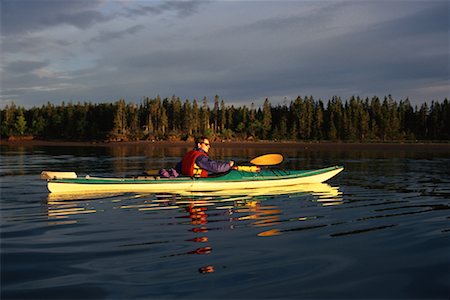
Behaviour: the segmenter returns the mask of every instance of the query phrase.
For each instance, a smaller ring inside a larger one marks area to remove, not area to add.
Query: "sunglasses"
[[[210,144],[208,143],[203,142],[200,144],[204,144],[205,146],[209,146],[210,148]]]

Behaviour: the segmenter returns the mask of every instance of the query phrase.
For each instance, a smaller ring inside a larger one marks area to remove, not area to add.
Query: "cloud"
[[[85,29],[96,23],[108,20],[109,18],[97,10],[100,1],[90,0],[63,1],[43,0],[31,0],[27,1],[21,0],[2,0],[2,6],[1,19],[2,35],[8,36],[11,35],[26,34],[47,28],[66,24],[74,26],[81,29]]]
[[[276,33],[288,31],[288,32],[292,33],[292,31],[299,32],[308,32],[308,35],[312,31],[318,32],[325,29],[331,25],[335,19],[335,13],[347,5],[341,2],[330,2],[325,5],[306,1],[297,6],[297,9],[287,10],[285,14],[260,18],[255,21],[235,26],[231,25],[230,28],[226,29],[228,33],[245,32],[255,32],[262,31]]]
[[[143,2],[138,2],[136,6],[129,7],[125,7],[124,13],[121,15],[128,17],[132,17],[152,15],[160,15],[168,13],[175,13],[179,17],[184,17],[189,16],[197,12],[198,8],[208,1],[170,1],[152,2],[154,1],[147,2]],[[150,5],[146,3],[151,3]]]
[[[317,29],[312,23],[303,21],[299,13],[298,18],[291,16],[285,18],[279,17],[259,21],[241,28],[240,34],[254,38],[252,31],[273,31],[282,35],[288,31],[292,40],[299,39],[304,42],[277,44],[278,37],[266,36],[266,41],[272,52],[271,56],[260,50],[256,53],[252,53],[252,58],[258,58],[249,65],[258,65],[252,69],[257,76],[250,81],[246,80],[252,75],[244,73],[242,84],[253,85],[255,90],[262,91],[261,96],[272,93],[276,94],[311,93],[326,98],[342,92],[348,97],[353,93],[367,95],[399,91],[400,96],[415,96],[404,87],[406,82],[425,84],[429,84],[430,80],[440,82],[444,78],[449,78],[448,13],[448,4],[442,2],[420,10],[412,10],[407,14],[376,22],[359,23],[358,26],[347,26],[348,14],[350,7],[354,14],[356,9],[362,14],[372,8],[365,5],[359,7],[339,5],[317,9],[305,18],[312,19],[321,24]],[[287,29],[294,28],[302,28],[297,35]],[[334,12],[332,19],[329,13],[331,8]],[[290,40],[286,36],[279,39],[285,41]],[[310,24],[306,26],[299,26],[299,24]],[[240,83],[235,83],[237,89]],[[428,25],[421,26],[424,22]],[[302,32],[307,31],[307,36]]]
[[[8,90],[19,103],[36,103],[74,99],[78,100],[113,101],[121,97],[131,101],[138,101],[143,96],[178,96],[191,99],[206,96],[212,99],[216,93],[231,103],[253,100],[294,98],[298,95],[312,95],[317,98],[328,99],[335,95],[345,98],[354,95],[367,96],[391,94],[421,101],[432,98],[441,100],[448,94],[449,68],[449,1],[257,1],[94,1],[4,0],[2,17],[2,49],[3,53],[2,76],[3,90]]]
[[[9,74],[19,74],[30,73],[38,69],[48,66],[48,62],[34,61],[27,61],[21,60],[19,61],[15,61],[6,65],[5,69],[3,70]]]
[[[123,30],[113,31],[104,31],[100,32],[97,36],[91,39],[90,42],[102,43],[106,43],[112,40],[119,39],[120,39],[128,35],[132,35],[137,33],[145,28],[145,26],[141,25],[136,25]]]
[[[411,36],[416,37],[431,34],[448,34],[450,27],[449,15],[450,3],[447,1],[431,1],[429,7],[427,6],[415,13],[380,25],[376,30],[382,31],[384,33],[393,37],[400,37]]]

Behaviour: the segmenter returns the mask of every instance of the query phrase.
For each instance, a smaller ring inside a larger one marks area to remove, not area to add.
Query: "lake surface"
[[[268,299],[272,298],[285,299],[449,299],[450,281],[450,146],[394,146],[339,147],[334,145],[243,145],[235,147],[214,143],[210,155],[223,160],[234,159],[242,164],[258,154],[281,153],[286,157],[281,167],[295,169],[311,169],[342,164],[346,169],[327,183],[311,190],[301,190],[280,195],[225,195],[213,197],[206,195],[187,196],[160,194],[69,195],[59,196],[47,193],[45,181],[38,179],[42,170],[75,171],[81,175],[110,176],[126,176],[138,174],[144,170],[173,166],[190,146],[144,145],[117,146],[21,146],[1,145],[1,299]]]

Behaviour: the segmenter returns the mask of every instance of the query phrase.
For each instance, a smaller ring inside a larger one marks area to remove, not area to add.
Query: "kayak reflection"
[[[195,234],[200,234],[200,236],[196,236],[191,239],[186,240],[195,243],[208,243],[210,239],[206,235],[208,232],[207,224],[208,222],[207,206],[196,206],[195,201],[189,205],[184,209],[188,214],[189,219],[191,220],[190,222],[194,227],[190,230]],[[188,254],[196,254],[203,255],[210,254],[213,249],[210,245],[204,245],[206,246],[199,247],[194,250],[188,252]],[[203,274],[212,273],[216,271],[213,265],[198,267],[198,271]]]
[[[325,183],[311,183],[309,184],[293,185],[289,186],[277,187],[251,188],[244,189],[222,190],[213,191],[207,192],[181,192],[180,195],[203,196],[250,196],[250,197],[267,195],[265,196],[282,195],[298,193],[308,193],[326,198],[339,196],[341,193],[338,188]]]
[[[292,217],[292,211],[286,214],[277,203],[288,200],[291,205],[299,207],[298,213],[305,213],[301,207],[338,205],[343,203],[342,194],[337,187],[322,183],[278,188],[266,188],[246,190],[235,190],[223,192],[206,193],[154,194],[156,193],[140,194],[127,193],[117,194],[49,194],[47,200],[48,221],[51,225],[82,223],[93,223],[90,225],[102,227],[102,222],[114,224],[112,230],[128,230],[129,225],[141,227],[142,236],[137,235],[132,237],[133,242],[119,247],[148,247],[148,245],[163,245],[158,256],[162,258],[171,258],[194,255],[202,257],[195,260],[199,263],[197,271],[202,274],[214,273],[220,268],[214,264],[214,255],[209,255],[220,251],[220,246],[224,231],[242,230],[249,227],[258,237],[269,238],[292,232],[298,228],[298,222],[316,222],[321,216],[303,215]],[[139,224],[134,224],[137,214],[148,214],[150,220],[158,220],[159,227],[149,227]],[[111,222],[119,217],[121,222]],[[95,218],[89,217],[96,214]]]
[[[278,187],[271,187],[252,189],[239,189],[222,191],[206,192],[183,192],[176,194],[158,194],[150,193],[146,194],[120,193],[113,194],[109,193],[55,194],[47,194],[48,214],[49,219],[64,219],[82,214],[90,214],[96,212],[95,204],[99,202],[104,203],[105,201],[121,205],[113,208],[128,209],[136,209],[140,211],[176,210],[185,207],[190,207],[191,213],[195,212],[198,214],[191,214],[193,221],[200,223],[205,221],[206,214],[204,212],[208,206],[213,206],[217,209],[224,210],[238,208],[244,203],[244,206],[250,206],[260,207],[260,201],[268,200],[274,196],[280,196],[287,195],[291,197],[303,195],[313,195],[313,200],[323,206],[336,205],[343,204],[342,195],[338,187],[333,187],[325,183],[316,183],[314,184],[305,184],[292,186]],[[203,204],[203,208],[198,207]]]

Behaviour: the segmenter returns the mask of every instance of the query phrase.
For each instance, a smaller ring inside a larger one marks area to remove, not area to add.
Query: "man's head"
[[[196,148],[205,151],[207,153],[209,150],[211,146],[208,138],[204,136],[203,136],[196,139]]]

